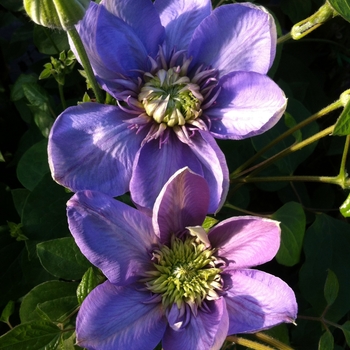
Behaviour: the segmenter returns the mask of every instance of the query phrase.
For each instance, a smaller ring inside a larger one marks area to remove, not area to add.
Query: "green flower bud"
[[[327,2],[317,10],[318,11],[311,16],[294,25],[291,31],[291,35],[294,40],[300,39],[329,20],[338,15],[338,14]]]
[[[91,0],[24,0],[24,6],[25,10],[31,19],[36,23],[49,28],[69,30],[83,18]]]

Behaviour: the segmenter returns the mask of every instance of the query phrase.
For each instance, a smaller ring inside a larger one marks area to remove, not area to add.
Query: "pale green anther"
[[[204,97],[201,95],[199,86],[191,82],[187,76],[182,76],[182,70],[177,71],[173,67],[168,70],[160,69],[156,74],[146,73],[144,77],[146,81],[139,94],[138,99],[143,105],[147,114],[151,117],[158,123],[163,123],[170,127],[185,125],[188,121],[196,119],[201,115],[202,111],[200,107]]]
[[[162,295],[162,302],[165,307],[176,303],[179,308],[185,303],[199,306],[205,299],[212,300],[219,297],[217,292],[221,290],[221,268],[215,267],[216,257],[213,255],[216,250],[207,248],[206,244],[201,243],[197,237],[191,237],[183,241],[173,236],[170,247],[164,246],[153,253],[154,261],[154,270],[150,271],[146,273],[147,277],[142,280],[151,292]]]
[[[24,9],[32,20],[36,23],[49,28],[69,30],[83,18],[88,7],[91,1],[89,0],[24,0]]]

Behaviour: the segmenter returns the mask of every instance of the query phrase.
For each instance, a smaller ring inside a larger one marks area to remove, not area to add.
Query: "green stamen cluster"
[[[173,68],[167,70],[161,69],[154,75],[150,73],[146,73],[144,77],[147,81],[141,89],[138,99],[143,105],[147,114],[153,118],[156,122],[165,124],[170,127],[185,125],[189,121],[198,118],[202,112],[200,108],[203,98],[199,91],[199,86],[191,82],[189,78]]]
[[[158,250],[154,251],[153,254],[156,261],[154,264],[155,270],[147,272],[148,277],[144,280],[148,289],[154,293],[162,295],[162,302],[165,307],[176,303],[179,309],[184,302],[191,306],[200,305],[204,299],[212,300],[218,298],[217,290],[221,290],[221,279],[220,274],[221,270],[215,266],[215,262],[216,258],[213,256],[214,250],[206,248],[204,243],[200,243],[194,238],[188,238],[184,241],[173,236],[170,246],[163,246]]]

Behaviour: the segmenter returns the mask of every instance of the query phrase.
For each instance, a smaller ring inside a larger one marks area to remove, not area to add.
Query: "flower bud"
[[[311,16],[294,25],[291,31],[291,35],[294,40],[300,39],[330,19],[338,15],[338,14],[327,2],[317,10],[318,11]]]
[[[90,0],[24,0],[24,9],[32,20],[36,23],[49,28],[69,30],[83,18],[86,11],[90,4]]]

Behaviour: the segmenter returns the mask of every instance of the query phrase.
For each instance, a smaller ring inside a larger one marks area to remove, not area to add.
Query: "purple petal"
[[[211,1],[207,0],[194,0],[190,1],[182,0],[156,0],[154,5],[160,16],[162,25],[166,28],[166,45],[169,53],[172,49],[180,50],[187,49],[189,43],[193,33],[201,21],[211,13]]]
[[[208,211],[208,213],[215,213],[219,211],[224,202],[225,202],[229,187],[229,175],[225,157],[212,135],[205,131],[199,130],[192,139],[194,145],[191,145],[191,149],[201,162],[203,170],[203,176],[208,182],[210,193],[210,201]]]
[[[137,281],[143,273],[151,264],[148,252],[151,248],[152,244],[156,243],[156,236],[154,235],[150,218],[137,210],[102,193],[89,191],[83,191],[75,194],[67,203],[67,211],[69,227],[72,234],[77,244],[82,252],[88,259],[93,264],[102,270],[106,277],[113,283],[124,285]]]
[[[160,341],[166,328],[166,320],[164,316],[161,304],[155,303],[148,303],[149,296],[149,292],[141,292],[131,287],[118,287],[113,285],[107,281],[93,290],[84,301],[79,311],[76,323],[77,343],[79,346],[94,350],[128,349],[129,350],[153,350]]]
[[[175,172],[187,166],[195,173],[202,175],[202,168],[200,163],[196,156],[191,151],[189,146],[179,141],[174,134],[170,131],[168,142],[159,146],[159,140],[153,140],[142,146],[135,159],[135,165],[130,183],[130,190],[133,201],[139,206],[152,209],[155,201],[163,186]]]
[[[257,217],[247,216],[233,217],[221,222],[211,230],[208,235],[212,247],[218,248],[218,256],[222,257],[230,263],[230,268],[242,268],[259,265],[271,260],[276,254],[280,245],[280,232],[279,222],[272,220]]]
[[[263,133],[275,125],[283,114],[286,108],[287,100],[283,92],[274,81],[267,76],[252,72],[237,72],[224,76],[219,83],[221,90],[216,102],[206,113],[211,120],[211,133],[216,137],[222,139],[242,139]]]
[[[214,10],[210,16],[203,20],[194,33],[188,49],[188,55],[194,57],[194,63],[203,64],[218,69],[221,77],[233,71],[253,71],[264,74],[268,71],[272,64],[275,55],[276,37],[276,30],[271,16],[261,8],[253,5],[239,4],[223,5]]]
[[[166,244],[170,242],[170,237],[171,233],[183,232],[186,226],[194,226],[202,224],[206,216],[209,202],[209,190],[208,185],[204,178],[191,172],[187,167],[176,172],[165,184],[156,200],[153,211],[153,225],[155,233],[160,239],[161,243]]]
[[[159,46],[162,42],[164,38],[164,28],[162,27],[158,13],[150,0],[121,0],[117,1],[113,0],[104,0],[100,3],[106,7],[106,9],[121,19],[134,29],[134,30],[144,45],[149,55],[155,56],[158,52]]]
[[[228,290],[225,297],[230,321],[229,334],[234,334],[248,332],[254,332],[277,325],[284,322],[293,322],[297,314],[297,304],[293,290],[283,281],[276,277],[261,271],[253,270],[232,270],[226,272],[231,275],[232,288]]]
[[[188,167],[195,173],[203,176],[208,183],[210,191],[210,200],[208,212],[213,213],[217,211],[223,203],[228,190],[229,183],[228,176],[228,171],[224,155],[216,143],[214,138],[208,132],[199,130],[191,137],[192,144],[186,144],[182,142],[170,131],[168,141],[160,146],[158,140],[153,140],[143,145],[136,157],[135,164],[130,184],[130,189],[133,200],[138,206],[146,208],[152,208],[157,197],[163,186],[174,173],[180,169]]]
[[[122,121],[131,117],[115,106],[102,105],[95,103],[85,103],[66,109],[56,120],[50,132],[48,150],[50,167],[54,180],[73,191],[88,189],[100,191],[115,196],[123,194],[128,190],[134,158],[145,135],[143,131],[136,134],[135,130],[128,128],[128,124]]]
[[[228,333],[228,328],[229,324],[225,301],[223,298],[217,300],[205,303],[202,308],[199,308],[196,316],[189,310],[185,311],[191,313],[189,323],[184,327],[177,331],[172,328],[168,327],[164,335],[163,342],[163,349],[170,350],[188,349],[195,350],[219,350],[221,347]]]
[[[78,23],[77,28],[85,47],[91,64],[97,76],[106,82],[119,78],[121,74],[127,77],[136,77],[140,74],[134,70],[140,69],[143,70],[147,68],[148,62],[147,50],[133,29],[122,20],[112,14],[103,6],[92,3],[85,15],[82,21]],[[76,49],[71,42],[71,47],[76,55]]]

